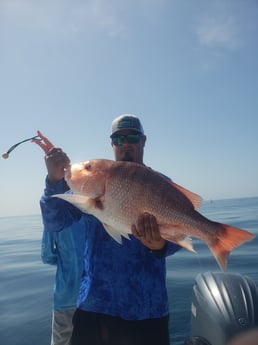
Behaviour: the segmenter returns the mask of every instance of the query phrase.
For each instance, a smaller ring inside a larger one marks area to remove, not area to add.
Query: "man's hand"
[[[68,156],[63,152],[61,148],[57,148],[39,131],[37,131],[38,136],[42,139],[40,140],[33,140],[31,141],[35,143],[39,146],[40,146],[45,153],[45,161],[48,173],[48,179],[50,183],[54,183],[64,178],[65,170],[66,169],[68,168],[70,164],[70,160]]]
[[[166,243],[166,241],[160,236],[159,229],[156,219],[154,216],[147,213],[143,213],[145,214],[140,215],[137,221],[137,225],[132,225],[132,229],[131,229],[134,236],[144,244],[144,245],[152,250],[160,250],[164,248]]]

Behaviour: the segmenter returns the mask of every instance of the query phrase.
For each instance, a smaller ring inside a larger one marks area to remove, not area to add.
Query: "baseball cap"
[[[112,131],[111,138],[116,135],[116,133],[122,130],[129,129],[137,132],[143,135],[144,135],[144,131],[141,123],[139,119],[139,118],[134,115],[130,114],[122,114],[113,120],[112,125]]]

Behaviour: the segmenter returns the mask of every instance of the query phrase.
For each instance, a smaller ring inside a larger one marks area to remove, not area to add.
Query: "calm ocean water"
[[[40,253],[40,246],[42,225],[40,216],[25,216],[21,217],[12,217],[0,218],[0,255],[1,259],[0,274],[0,345],[50,345],[50,336],[52,297],[55,268],[41,264]],[[167,259],[167,281],[170,303],[170,317],[171,345],[182,345],[189,332],[190,322],[190,308],[192,296],[192,290],[196,274],[208,271],[219,272],[219,269],[213,257],[202,241],[193,240],[197,255],[184,250]],[[211,219],[246,229],[257,235],[253,241],[243,245],[231,253],[228,265],[228,271],[248,276],[258,283],[258,197],[252,198],[232,199],[209,202],[204,202],[200,210],[201,213]]]

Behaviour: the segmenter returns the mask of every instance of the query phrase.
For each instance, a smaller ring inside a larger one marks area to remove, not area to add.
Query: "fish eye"
[[[84,167],[86,171],[87,170],[90,171],[91,169],[91,164],[88,162],[87,162]]]

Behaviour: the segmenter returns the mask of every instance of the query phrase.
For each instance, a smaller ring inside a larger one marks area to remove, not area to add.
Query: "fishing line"
[[[10,153],[18,146],[23,143],[34,139],[35,140],[40,140],[42,139],[38,136],[34,136],[34,137],[29,138],[19,142],[10,147],[6,152],[2,154],[2,156],[5,160],[6,159],[8,158]]]

